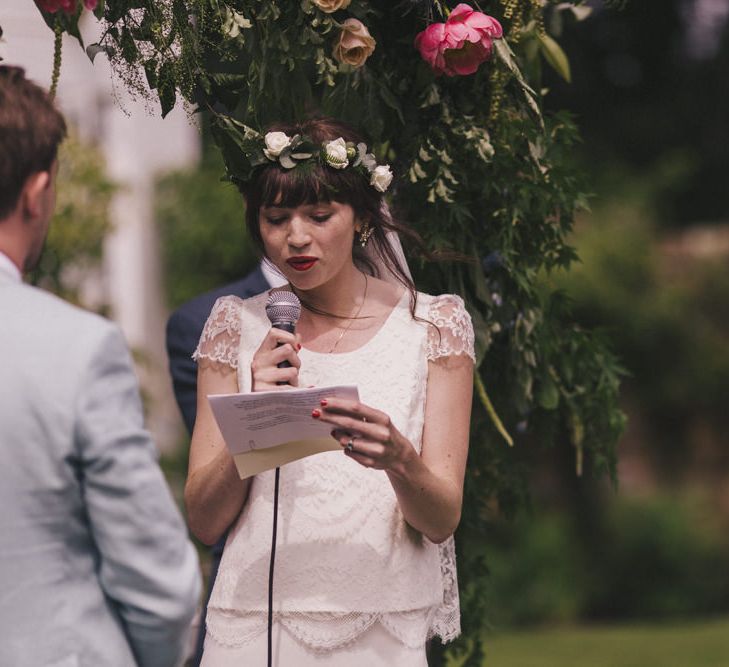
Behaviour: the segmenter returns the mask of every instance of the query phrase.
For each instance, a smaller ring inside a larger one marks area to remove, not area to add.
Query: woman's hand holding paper
[[[341,443],[345,454],[365,467],[404,473],[404,468],[413,457],[418,457],[413,445],[395,428],[387,414],[356,401],[332,398],[322,400],[318,419],[333,424],[332,436]]]

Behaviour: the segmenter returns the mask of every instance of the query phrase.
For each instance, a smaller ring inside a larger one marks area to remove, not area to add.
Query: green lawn
[[[487,635],[487,657],[483,667],[729,667],[729,618],[721,620],[658,625],[628,625],[527,631],[515,633]]]

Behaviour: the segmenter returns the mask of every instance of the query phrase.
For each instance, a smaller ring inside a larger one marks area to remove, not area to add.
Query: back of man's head
[[[47,92],[26,78],[22,68],[0,64],[0,222],[14,210],[26,179],[34,173],[49,171],[57,155],[58,146],[66,135],[66,125],[61,113],[57,110]]]

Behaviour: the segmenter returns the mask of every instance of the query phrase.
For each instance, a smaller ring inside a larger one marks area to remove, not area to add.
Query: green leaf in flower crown
[[[282,153],[279,157],[278,160],[281,165],[282,166],[287,169],[292,169],[296,167],[296,162],[288,155]]]
[[[291,157],[296,160],[307,160],[313,157],[313,153],[296,152],[298,153],[291,153]]]
[[[357,154],[352,164],[355,167],[359,166],[365,158],[367,153],[367,144],[361,142],[356,145]]]
[[[307,139],[302,139],[296,146],[292,146],[292,151],[294,150],[298,153],[308,153],[312,155],[319,153],[320,147]]]

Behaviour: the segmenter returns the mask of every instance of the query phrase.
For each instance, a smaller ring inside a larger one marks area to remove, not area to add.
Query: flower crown
[[[356,169],[368,179],[370,185],[382,193],[386,192],[394,176],[389,165],[378,165],[375,157],[372,153],[368,153],[366,144],[361,142],[357,144],[345,141],[343,137],[317,144],[304,135],[297,134],[291,137],[280,131],[267,132],[264,137],[258,132],[228,116],[218,118],[226,135],[233,140],[233,145],[223,146],[229,175],[232,180],[243,182],[249,181],[255,169],[259,166],[276,162],[283,168],[287,170],[302,166],[320,164],[336,169]]]

